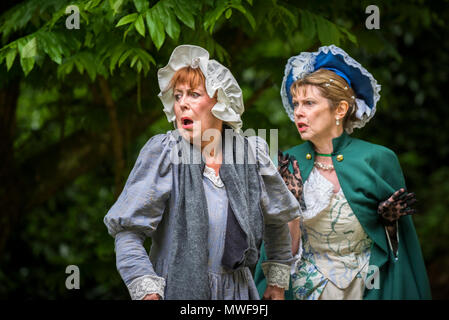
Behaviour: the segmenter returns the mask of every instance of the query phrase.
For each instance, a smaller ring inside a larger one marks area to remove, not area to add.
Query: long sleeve
[[[161,220],[171,193],[172,185],[172,177],[170,157],[171,151],[170,134],[161,134],[151,138],[141,150],[135,165],[130,174],[123,190],[116,202],[105,216],[104,221],[110,235],[115,238],[115,247],[117,268],[130,293],[132,299],[142,299],[146,294],[157,293],[163,297],[165,282],[164,278],[159,277],[155,272],[153,266],[143,245],[146,237],[151,237]]]
[[[258,137],[249,137],[250,145],[256,146],[257,154],[257,158],[260,168],[261,177],[260,181],[261,187],[261,207],[264,217],[265,230],[264,235],[264,239],[267,261],[262,264],[262,268],[267,279],[268,285],[274,285],[283,288],[288,289],[291,264],[294,262],[291,250],[291,238],[288,225],[288,222],[297,218],[300,216],[300,207],[298,202],[287,188],[282,178],[268,155],[268,145],[264,140]]]

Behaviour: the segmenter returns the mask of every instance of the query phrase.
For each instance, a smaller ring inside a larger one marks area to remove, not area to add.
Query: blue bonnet
[[[345,129],[348,133],[352,133],[353,128],[361,128],[374,116],[376,109],[376,105],[380,97],[379,91],[381,87],[370,73],[359,63],[352,58],[342,49],[333,45],[320,47],[317,52],[303,52],[296,56],[291,57],[287,63],[281,88],[281,96],[284,107],[291,120],[294,121],[292,98],[290,91],[291,85],[297,80],[319,69],[327,69],[332,71],[343,78],[354,91],[356,95],[355,99],[357,105],[356,120],[349,124]]]

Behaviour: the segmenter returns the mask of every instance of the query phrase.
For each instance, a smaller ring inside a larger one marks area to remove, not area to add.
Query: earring
[[[336,118],[336,124],[337,126],[341,124],[340,123],[339,118]]]

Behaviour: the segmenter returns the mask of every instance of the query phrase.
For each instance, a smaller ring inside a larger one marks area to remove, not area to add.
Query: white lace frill
[[[314,166],[308,178],[304,184],[304,198],[307,209],[302,212],[302,218],[306,220],[314,218],[317,214],[321,212],[329,206],[333,192],[334,187],[332,183],[322,176]],[[341,187],[338,193],[342,192]]]
[[[224,186],[224,184],[219,175],[217,176],[214,169],[209,167],[206,165],[204,169],[203,176],[207,177],[215,186],[219,188],[223,188]]]
[[[155,294],[153,293],[159,294],[162,299],[164,299],[165,279],[157,276],[145,275],[134,280],[129,284],[128,289],[132,300],[141,300],[148,294]]]
[[[362,128],[374,115],[376,111],[376,105],[380,98],[380,91],[381,87],[374,78],[371,73],[366,70],[362,65],[352,58],[342,49],[334,45],[324,46],[319,48],[317,52],[303,52],[296,56],[292,56],[288,61],[285,68],[281,89],[281,96],[284,107],[291,120],[294,121],[293,107],[288,99],[287,90],[291,89],[286,87],[287,77],[292,69],[293,81],[301,78],[310,73],[314,72],[315,58],[322,52],[326,54],[330,51],[333,54],[342,56],[346,64],[360,70],[363,75],[369,78],[373,91],[373,107],[371,110],[363,99],[356,98],[357,110],[356,114],[357,120],[349,124],[345,129],[348,134],[352,133],[354,128]]]
[[[287,290],[289,289],[290,271],[290,266],[274,262],[263,262],[262,265],[262,269],[265,276],[267,280],[267,285],[275,286]]]
[[[319,173],[317,168],[314,167],[304,185],[304,198],[307,209],[302,211],[301,220],[301,225],[304,219],[305,220],[311,219],[328,207],[330,203],[333,192],[333,184],[325,178]],[[294,257],[294,263],[291,268],[292,275],[296,271],[297,265],[301,260],[303,249],[302,236],[299,241],[299,246],[297,254]],[[339,194],[343,193],[341,187],[338,193]]]

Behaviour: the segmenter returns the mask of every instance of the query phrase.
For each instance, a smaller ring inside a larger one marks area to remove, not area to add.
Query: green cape
[[[397,260],[388,244],[385,229],[379,222],[377,211],[378,204],[388,198],[397,190],[405,186],[405,182],[397,156],[388,148],[353,138],[344,132],[340,137],[333,139],[333,146],[332,161],[339,180],[340,185],[351,208],[365,231],[372,240],[370,265],[379,267],[379,288],[374,287],[370,289],[366,288],[363,299],[431,299],[430,288],[420,246],[411,216],[404,216],[399,219],[399,246]],[[285,151],[297,159],[303,181],[307,179],[313,167],[315,155],[312,143],[307,142]],[[266,288],[266,281],[261,266],[262,262],[266,260],[265,250],[262,244],[260,259],[255,270],[255,281],[261,298]],[[294,299],[290,288],[286,293],[286,299]],[[290,163],[290,171],[293,171]]]

